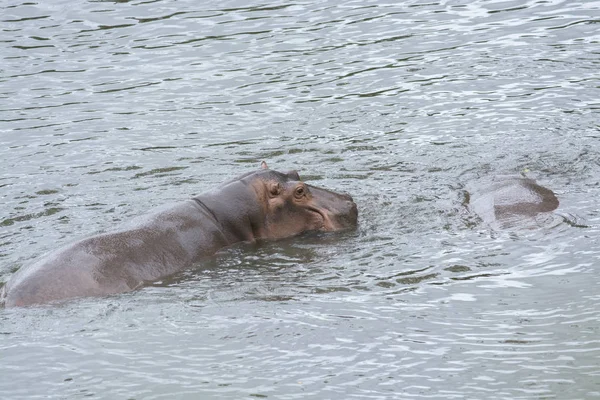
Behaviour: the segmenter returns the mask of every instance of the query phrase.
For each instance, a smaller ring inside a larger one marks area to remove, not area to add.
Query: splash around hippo
[[[240,242],[261,239],[279,239],[310,231],[336,231],[355,228],[357,224],[357,208],[351,197],[303,183],[296,171],[284,173],[270,170],[264,161],[260,170],[247,173],[222,185],[215,190],[160,210],[121,230],[85,238],[42,257],[36,262],[17,271],[2,289],[1,297],[6,307],[35,305],[78,297],[110,295],[130,291],[186,268],[224,247]]]

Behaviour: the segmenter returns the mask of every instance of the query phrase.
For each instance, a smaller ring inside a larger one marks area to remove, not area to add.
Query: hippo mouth
[[[356,206],[353,207],[348,215],[342,215],[332,214],[327,209],[323,209],[313,206],[307,206],[306,209],[312,213],[319,220],[319,224],[313,229],[321,231],[333,232],[348,229],[356,225]],[[353,210],[355,214],[351,214]]]
[[[315,230],[326,231],[331,231],[335,230],[333,227],[329,218],[325,213],[325,212],[318,208],[313,206],[307,206],[306,209],[318,218],[318,224],[315,228]]]

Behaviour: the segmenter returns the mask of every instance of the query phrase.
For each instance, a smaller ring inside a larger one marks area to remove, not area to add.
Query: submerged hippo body
[[[559,201],[551,190],[539,185],[533,180],[528,178],[512,177],[500,177],[487,186],[470,192],[469,208],[485,222],[493,227],[504,228],[515,226],[534,221],[538,217],[555,210],[559,206]]]
[[[129,291],[183,269],[222,248],[238,242],[282,238],[313,230],[334,231],[354,227],[357,221],[357,208],[351,197],[304,184],[295,171],[284,173],[269,170],[263,162],[261,170],[243,175],[222,185],[216,190],[163,209],[142,219],[131,227],[77,241],[43,257],[33,264],[18,270],[2,289],[2,296],[6,307],[39,304],[76,297],[109,295]]]

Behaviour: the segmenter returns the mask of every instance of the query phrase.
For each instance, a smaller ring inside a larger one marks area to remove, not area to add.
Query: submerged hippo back
[[[539,185],[532,179],[520,177],[502,177],[489,184],[470,192],[469,208],[487,223],[493,226],[503,228],[530,222],[539,216],[552,211],[558,207],[559,201],[551,190]]]

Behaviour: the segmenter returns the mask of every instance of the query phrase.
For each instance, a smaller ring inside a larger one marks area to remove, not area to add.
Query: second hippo
[[[532,179],[519,176],[501,176],[488,183],[468,192],[467,201],[469,209],[475,213],[485,222],[494,227],[503,228],[520,225],[524,222],[531,221],[538,217],[551,212],[558,208],[559,202],[553,191],[538,184]]]

